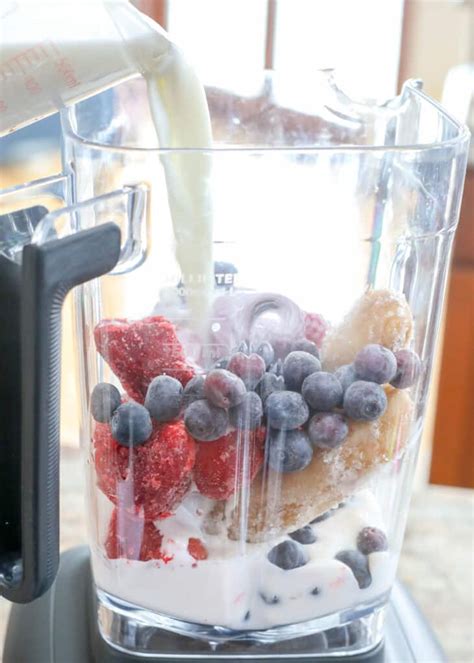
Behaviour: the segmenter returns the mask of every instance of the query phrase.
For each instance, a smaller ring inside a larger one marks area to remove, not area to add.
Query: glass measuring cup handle
[[[15,513],[19,514],[17,547],[8,549],[3,544],[0,550],[0,594],[11,601],[23,603],[31,601],[43,594],[51,585],[56,575],[59,561],[59,409],[61,310],[66,293],[75,286],[107,273],[115,267],[120,257],[121,232],[115,223],[104,224],[42,245],[30,244],[24,247],[20,278],[20,329],[12,329],[12,334],[21,335],[21,405],[21,441],[9,439],[9,444],[21,450],[21,483],[15,486],[0,484],[0,500],[3,492],[8,491],[7,499],[16,501]],[[9,455],[2,455],[3,462],[8,462]]]

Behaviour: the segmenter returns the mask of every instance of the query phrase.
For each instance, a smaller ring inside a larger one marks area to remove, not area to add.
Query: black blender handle
[[[120,253],[120,229],[113,223],[108,223],[41,245],[28,244],[23,250],[23,257],[20,292],[21,365],[21,458],[16,457],[16,462],[20,463],[20,481],[13,496],[13,509],[18,515],[16,546],[11,544],[8,549],[0,542],[0,594],[11,601],[21,603],[29,602],[42,595],[51,585],[55,578],[59,562],[59,422],[60,388],[61,311],[66,293],[75,286],[107,273],[117,265]],[[9,444],[18,446],[20,440],[8,440]],[[8,457],[15,463],[15,450]],[[3,489],[0,484],[0,500]]]

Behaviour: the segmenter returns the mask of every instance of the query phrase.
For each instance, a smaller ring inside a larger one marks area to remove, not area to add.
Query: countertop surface
[[[412,593],[437,635],[445,651],[449,663],[474,663],[474,491],[440,486],[429,486],[413,495],[404,544],[399,566],[399,576]],[[85,532],[82,465],[77,451],[67,448],[62,452],[61,523],[61,548],[65,549],[84,542],[86,538]],[[3,640],[8,612],[8,603],[0,598],[0,644]]]

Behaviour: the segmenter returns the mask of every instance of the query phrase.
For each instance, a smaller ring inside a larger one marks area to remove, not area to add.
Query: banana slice
[[[407,443],[413,411],[413,404],[407,392],[386,387],[388,406],[384,415],[374,422],[351,422],[349,434],[342,446],[335,450],[316,450],[311,463],[305,470],[291,474],[278,473],[268,469],[255,479],[250,489],[248,502],[243,508],[246,523],[241,523],[240,505],[231,512],[228,537],[237,541],[241,531],[247,531],[247,541],[257,542],[276,537],[304,526],[316,517],[344,500],[380,466],[398,457]]]
[[[327,371],[333,371],[342,365],[351,363],[359,350],[366,345],[372,343],[378,343],[394,351],[408,346],[412,338],[413,332],[413,318],[404,294],[395,293],[385,290],[370,290],[360,298],[352,309],[338,326],[328,331],[323,343],[322,352],[323,369]]]

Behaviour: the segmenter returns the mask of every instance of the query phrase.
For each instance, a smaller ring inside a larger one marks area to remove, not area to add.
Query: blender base
[[[301,655],[298,651],[298,638],[293,641],[295,645],[292,652],[278,653],[278,647],[274,645],[267,653],[260,647],[258,653],[239,651],[202,651],[197,651],[193,646],[194,640],[163,631],[163,654],[159,656],[135,656],[117,651],[109,646],[100,636],[97,621],[97,610],[87,547],[80,547],[69,550],[62,555],[60,569],[54,585],[44,596],[30,604],[12,606],[4,651],[3,663],[110,663],[126,663],[144,658],[151,663],[166,663],[205,660],[225,661],[229,663],[244,659],[249,661],[276,660],[281,662],[299,660],[335,663],[339,660],[369,663],[414,663],[428,660],[432,663],[447,661],[434,635],[407,591],[398,583],[394,586],[387,611],[384,642],[365,654],[336,656],[329,653],[327,657],[311,654],[311,638],[315,638],[315,651],[321,651],[320,634],[305,637]]]

